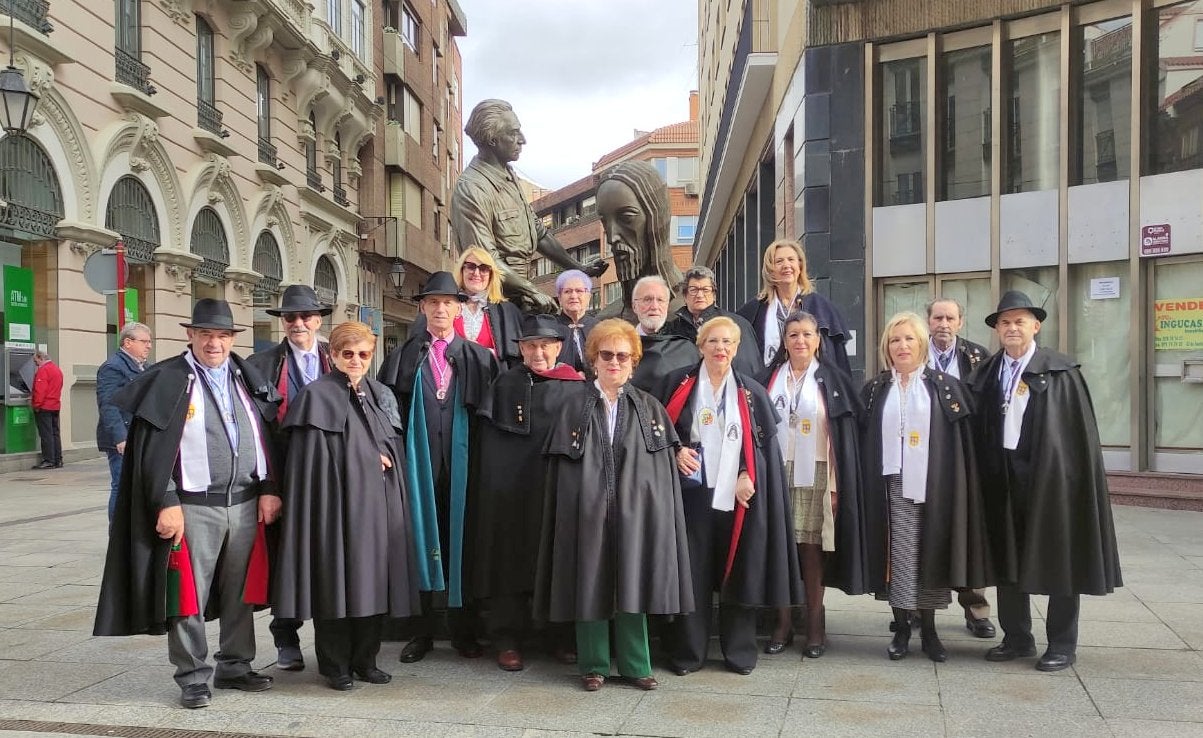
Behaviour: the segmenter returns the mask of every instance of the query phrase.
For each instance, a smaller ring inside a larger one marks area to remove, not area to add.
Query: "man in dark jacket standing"
[[[273,457],[276,469],[284,469],[286,440],[279,428],[288,409],[307,385],[331,370],[328,346],[317,338],[324,317],[332,313],[332,308],[321,303],[314,289],[306,285],[291,285],[284,290],[279,308],[268,308],[265,312],[281,319],[285,332],[285,339],[272,348],[252,354],[246,361],[272,384],[282,399],[276,418],[271,424],[273,443]],[[277,650],[277,667],[284,670],[299,671],[305,667],[298,634],[302,620],[274,617],[269,627]]]
[[[32,391],[31,403],[40,437],[42,461],[32,469],[44,469],[59,468],[63,466],[60,426],[61,397],[63,385],[63,374],[46,351],[38,350],[34,356],[34,361],[37,366]]]
[[[650,394],[662,403],[667,402],[675,387],[670,382],[670,374],[695,366],[702,358],[695,342],[666,330],[671,292],[665,280],[657,275],[640,278],[632,290],[632,304],[637,323],[636,330],[641,339],[643,355],[632,375],[629,383]]]
[[[127,435],[132,416],[118,407],[114,401],[115,395],[143,372],[150,355],[153,343],[149,327],[143,323],[131,322],[124,325],[119,334],[119,350],[102,364],[97,373],[97,393],[98,419],[96,435],[98,450],[106,452],[110,473],[110,496],[108,506],[108,517],[111,525],[115,509]]]
[[[184,708],[198,708],[210,705],[209,677],[216,688],[258,692],[272,687],[272,678],[252,671],[255,646],[252,605],[243,601],[258,523],[271,524],[282,506],[269,478],[267,424],[275,415],[279,399],[271,385],[231,350],[237,332],[228,303],[206,297],[195,304],[191,321],[186,323],[189,347],[183,355],[158,363],[125,388],[115,399],[119,407],[132,414],[117,505],[112,523],[93,635],[168,634],[169,653]],[[220,618],[220,651],[215,653],[216,669],[207,662],[206,611]]]
[[[698,331],[702,324],[715,317],[723,316],[732,319],[740,329],[742,337],[746,339],[739,342],[737,353],[732,362],[733,368],[749,377],[756,377],[766,368],[761,359],[753,328],[744,317],[721,309],[717,304],[717,288],[714,272],[705,266],[694,266],[685,272],[682,293],[686,303],[668,320],[663,329],[663,333],[678,335],[696,344]]]
[[[997,310],[985,319],[1001,340],[1003,349],[981,365],[968,380],[976,404],[975,420],[981,466],[987,525],[998,582],[998,615],[1005,634],[1002,643],[986,652],[987,661],[1007,661],[1037,654],[1031,628],[1029,594],[1049,595],[1046,625],[1048,648],[1035,665],[1039,671],[1058,671],[1075,663],[1080,594],[1103,595],[1122,585],[1108,490],[1095,416],[1086,384],[1074,359],[1036,344],[1035,338],[1047,313],[1019,291],[1004,293]]]

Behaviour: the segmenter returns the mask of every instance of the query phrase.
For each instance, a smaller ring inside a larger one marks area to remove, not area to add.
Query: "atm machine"
[[[31,395],[36,365],[34,361],[35,348],[33,344],[9,342],[0,345],[0,375],[5,379],[2,399],[3,421],[0,425],[0,453],[14,453],[34,451],[36,446],[36,429],[31,404]]]

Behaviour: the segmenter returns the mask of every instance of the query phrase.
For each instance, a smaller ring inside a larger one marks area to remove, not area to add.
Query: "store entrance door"
[[[1192,257],[1179,259],[1159,259],[1150,271],[1152,304],[1152,369],[1153,385],[1150,389],[1151,425],[1149,436],[1152,446],[1150,458],[1152,471],[1203,474],[1203,258]]]

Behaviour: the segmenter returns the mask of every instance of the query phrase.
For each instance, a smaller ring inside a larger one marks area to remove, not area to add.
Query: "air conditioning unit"
[[[581,216],[575,214],[570,216],[565,220],[565,224],[568,225],[574,224],[580,221]]]
[[[684,183],[684,192],[686,196],[693,197],[697,197],[699,193],[698,190],[698,186],[696,181],[688,181]]]

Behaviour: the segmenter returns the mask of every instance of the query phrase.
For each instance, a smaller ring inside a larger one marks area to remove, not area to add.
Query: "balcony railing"
[[[903,101],[890,106],[889,127],[891,144],[910,143],[913,139],[916,143],[922,130],[922,106],[920,101]]]
[[[51,239],[55,238],[56,226],[61,219],[61,215],[9,201],[0,213],[0,234],[14,234],[20,237],[31,239],[40,237]]]
[[[258,138],[258,161],[273,167],[277,166],[277,156],[278,152],[277,147],[268,140],[263,138]]]
[[[336,204],[345,207],[350,205],[346,190],[341,184],[335,184],[333,187],[333,199]]]
[[[213,104],[206,101],[197,99],[198,122],[198,126],[203,129],[219,136],[223,133],[222,123],[223,115]]]
[[[325,187],[321,181],[321,175],[316,169],[307,169],[306,174],[306,181],[308,187],[318,192],[325,192]]]
[[[149,67],[133,55],[122,49],[118,48],[114,50],[115,62],[115,78],[117,82],[127,85],[146,95],[153,95],[157,91],[149,84]]]
[[[1099,165],[1110,164],[1115,164],[1116,160],[1116,156],[1114,130],[1107,130],[1096,133],[1096,160]]]
[[[0,0],[0,12],[22,22],[43,34],[49,34],[54,30],[54,26],[48,21],[49,0]]]

